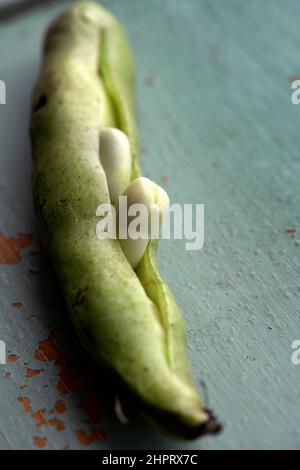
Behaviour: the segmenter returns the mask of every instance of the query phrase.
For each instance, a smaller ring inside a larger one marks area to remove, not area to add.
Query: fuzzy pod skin
[[[151,418],[164,428],[181,437],[192,437],[219,431],[220,427],[209,411],[205,410],[195,387],[187,358],[185,333],[181,315],[169,289],[160,277],[156,262],[156,243],[150,243],[139,265],[133,270],[122,251],[118,240],[99,240],[96,234],[96,210],[99,204],[110,202],[106,177],[99,158],[99,138],[102,127],[120,128],[129,138],[132,156],[132,180],[140,175],[137,154],[137,136],[134,113],[132,56],[123,28],[108,11],[98,5],[87,2],[80,2],[72,6],[54,22],[47,33],[42,70],[34,94],[32,118],[33,176],[34,205],[42,238],[52,257],[75,328],[83,344],[98,362],[110,367]]]

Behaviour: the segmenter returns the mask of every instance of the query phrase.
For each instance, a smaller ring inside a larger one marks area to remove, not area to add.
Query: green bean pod
[[[66,11],[51,25],[46,37],[42,70],[34,93],[32,119],[33,175],[33,187],[35,211],[42,238],[52,257],[75,328],[83,344],[98,362],[110,367],[150,418],[176,435],[188,438],[219,431],[220,427],[210,412],[205,409],[195,387],[187,357],[185,332],[182,317],[170,291],[160,276],[156,263],[156,243],[150,242],[135,271],[129,264],[117,240],[109,239],[100,240],[96,233],[96,209],[101,204],[110,202],[107,179],[99,158],[99,136],[103,127],[114,127],[123,131],[129,139],[132,157],[131,181],[140,175],[133,92],[133,65],[132,56],[125,33],[116,19],[104,8],[90,2],[79,2]]]

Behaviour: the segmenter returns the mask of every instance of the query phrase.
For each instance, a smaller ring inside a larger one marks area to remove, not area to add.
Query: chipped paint
[[[20,396],[16,399],[23,405],[23,410],[25,414],[28,414],[32,412],[31,403],[29,398],[24,396]]]
[[[57,400],[55,403],[54,408],[48,413],[56,414],[54,413],[61,414],[62,414],[66,412],[67,408],[65,402],[62,400]]]
[[[8,359],[8,362],[15,362],[21,357],[15,354],[10,354],[7,359]]]
[[[71,392],[79,393],[83,392],[86,384],[85,378],[76,374],[68,365],[64,359],[56,362],[61,368],[59,376],[59,380],[57,384],[57,388],[60,394],[64,395],[65,394]]]
[[[60,367],[59,379],[57,384],[57,388],[60,394],[65,394],[71,391],[76,392],[83,392],[85,388],[85,384],[81,379],[78,374],[73,371],[69,366],[67,362],[67,358],[65,354],[59,351],[55,343],[55,339],[58,335],[57,330],[53,330],[50,334],[48,338],[44,340],[39,342],[38,347],[34,354],[35,359],[40,361],[47,362],[55,362],[56,365]]]
[[[60,394],[65,394],[71,391],[76,392],[82,392],[85,388],[85,384],[80,376],[69,367],[67,356],[62,352],[58,350],[54,341],[58,334],[57,330],[54,330],[46,340],[39,342],[38,348],[35,352],[35,359],[40,361],[55,362],[56,365],[60,367],[59,379],[57,384],[57,388]]]
[[[47,437],[40,437],[34,436],[32,440],[34,445],[40,449],[45,447],[48,442],[48,441]]]
[[[33,235],[24,233],[20,234],[18,238],[7,238],[2,234],[0,232],[0,264],[18,264],[21,260],[21,252],[24,248],[32,243]]]
[[[80,403],[79,407],[85,412],[88,417],[88,419],[84,421],[85,423],[90,424],[94,424],[98,423],[104,419],[105,415],[104,410],[99,407],[99,395],[95,396],[92,395],[94,394],[88,393],[90,394],[85,395],[81,402]]]
[[[34,370],[34,369],[29,368],[27,369],[26,370],[26,376],[27,378],[31,378],[42,373],[43,371],[44,373],[44,369],[38,369]]]
[[[62,421],[56,418],[50,418],[52,419],[48,420],[48,424],[55,427],[57,431],[61,432],[62,431],[65,429],[65,423]]]
[[[49,419],[44,415],[51,413],[51,411],[48,411],[44,408],[36,411],[37,412],[32,413],[31,417],[33,418],[36,423],[36,427],[41,428],[39,427],[48,426],[53,426],[58,431],[63,431],[65,428],[65,423],[61,420],[54,418]]]
[[[46,425],[48,424],[48,420],[46,419],[45,414],[47,410],[43,408],[44,409],[40,409],[33,413],[32,413],[31,417],[35,420],[36,424],[37,427],[41,427]]]
[[[38,343],[38,347],[36,351],[34,356],[36,360],[41,361],[48,362],[56,361],[58,358],[58,353],[54,340],[57,337],[58,333],[56,330],[53,330],[48,338]]]
[[[96,442],[102,442],[105,438],[105,434],[102,430],[94,429],[89,433],[83,430],[79,429],[77,430],[76,431],[76,435],[80,443],[86,446],[90,445]]]
[[[21,309],[23,305],[21,302],[14,302],[13,304],[12,302],[12,307],[15,309]]]
[[[61,351],[56,344],[59,334],[58,330],[53,330],[47,338],[38,342],[38,346],[34,353],[35,360],[42,362],[52,362],[59,368],[58,375],[58,380],[56,386],[60,395],[64,395],[71,392],[80,395],[80,401],[78,406],[87,415],[87,419],[82,421],[88,424],[96,424],[103,420],[106,415],[100,400],[104,398],[99,389],[95,390],[89,386],[93,383],[93,379],[87,370],[78,369],[72,366],[72,361],[69,357],[70,350],[68,347],[66,353]],[[65,424],[62,420],[52,416],[51,418],[46,415],[53,414],[62,414],[66,412],[67,408],[64,400],[58,398],[55,402],[53,407],[47,411],[45,408],[35,411],[31,416],[34,420],[38,428],[45,426],[53,426],[59,433],[65,429]],[[86,446],[96,442],[102,442],[105,437],[105,432],[95,429],[90,432],[82,430],[76,430],[77,437],[82,444]],[[47,387],[48,383],[42,386]]]

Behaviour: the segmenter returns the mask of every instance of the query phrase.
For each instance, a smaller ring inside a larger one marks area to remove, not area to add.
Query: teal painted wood
[[[276,448],[300,448],[300,367],[291,363],[291,343],[300,337],[299,317],[300,231],[300,171],[298,122],[300,107],[292,104],[289,77],[300,74],[298,43],[300,4],[295,0],[237,1],[163,0],[109,0],[102,2],[120,17],[130,36],[137,61],[137,90],[141,141],[143,148],[142,165],[144,174],[165,185],[174,203],[205,203],[205,249],[198,253],[185,251],[183,241],[162,241],[160,249],[160,266],[184,312],[188,332],[190,356],[199,387],[225,425],[222,435],[186,443],[176,442],[160,434],[135,415],[129,427],[123,428],[113,416],[112,392],[103,373],[91,365],[91,384],[83,386],[76,382],[89,361],[74,341],[54,273],[45,255],[33,256],[32,251],[41,251],[35,235],[32,244],[24,249],[20,264],[0,265],[0,339],[5,340],[10,354],[21,356],[16,361],[0,366],[0,448],[35,448],[44,444],[47,449],[69,448],[215,449]],[[7,105],[0,105],[0,136],[1,148],[0,171],[0,233],[13,238],[20,233],[35,233],[30,184],[31,162],[28,132],[31,91],[39,68],[41,39],[46,26],[62,6],[40,10],[0,27],[0,78],[7,84]],[[34,356],[39,341],[46,339],[53,329],[57,330],[56,344],[59,351],[69,352],[71,359],[66,360],[53,350],[48,350],[49,362],[41,361],[41,355]],[[86,402],[93,391],[107,416],[87,425]],[[78,429],[88,433],[97,428],[107,433],[106,440],[85,446],[87,436]],[[64,400],[68,411],[55,415],[49,413],[57,400]],[[57,422],[49,423],[52,417],[64,422],[65,430],[56,431]],[[29,379],[27,368],[45,370]],[[31,401],[25,414],[21,400],[23,396]],[[59,377],[73,391],[61,395],[63,384]],[[41,413],[48,422],[37,427]],[[22,302],[22,309],[12,308],[13,302]],[[293,235],[285,232],[294,228],[298,231]],[[34,435],[47,441],[33,441]]]

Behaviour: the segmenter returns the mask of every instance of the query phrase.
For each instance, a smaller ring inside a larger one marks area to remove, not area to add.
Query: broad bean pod
[[[125,33],[116,18],[99,5],[87,2],[80,2],[67,9],[51,26],[45,39],[43,67],[34,93],[32,117],[33,181],[34,205],[42,239],[52,257],[74,326],[84,346],[99,363],[110,367],[150,418],[167,430],[179,436],[188,438],[219,431],[220,427],[211,413],[205,409],[196,389],[188,361],[185,332],[181,314],[169,289],[161,277],[156,262],[156,242],[150,242],[136,269],[132,268],[122,250],[119,241],[111,239],[99,240],[95,228],[97,223],[96,208],[101,204],[110,202],[107,178],[99,157],[99,137],[102,129],[112,127],[122,130],[129,139],[132,159],[131,181],[141,175],[138,160],[138,144],[134,107],[134,69],[132,55]]]

